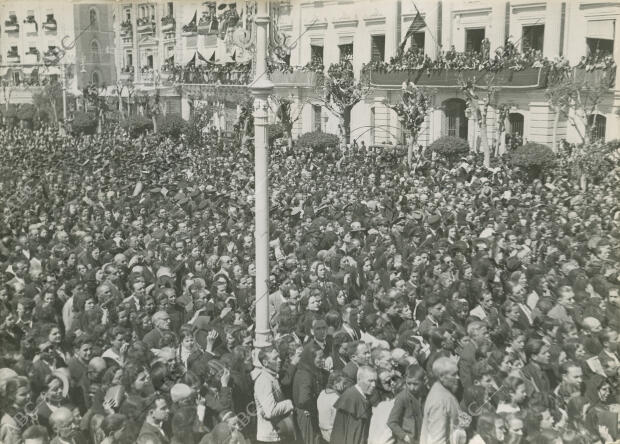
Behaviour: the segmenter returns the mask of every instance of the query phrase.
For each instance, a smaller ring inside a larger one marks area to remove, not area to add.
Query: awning
[[[348,35],[346,36],[341,36],[340,35],[338,44],[340,45],[349,44],[353,44],[353,37],[352,35]]]
[[[208,64],[210,62],[201,54],[197,51],[198,50],[194,51],[190,58],[185,62],[183,63],[187,66],[199,66]]]
[[[9,68],[7,67],[0,67],[0,77],[4,77],[8,72]]]
[[[611,20],[589,20],[587,23],[587,32],[586,37],[589,38],[610,40],[614,40],[615,30],[615,20]]]
[[[31,75],[33,72],[34,71],[38,69],[36,66],[31,66],[33,67],[24,67],[22,68],[22,72],[26,75]]]
[[[310,44],[313,46],[324,46],[324,39],[322,38],[311,38],[310,40]]]

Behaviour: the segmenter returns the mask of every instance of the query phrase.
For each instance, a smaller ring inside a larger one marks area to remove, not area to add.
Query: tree
[[[3,80],[2,82],[3,96],[5,105],[5,109],[8,111],[11,98],[11,96],[15,88],[11,84],[9,81]]]
[[[401,102],[395,105],[389,105],[390,108],[396,112],[402,125],[409,134],[408,140],[407,161],[408,166],[411,167],[414,147],[417,144],[418,136],[431,107],[431,92],[425,88],[417,87],[412,83],[409,84],[403,83]]]
[[[576,150],[585,152],[575,155],[577,159],[585,159],[590,157],[587,152],[590,148],[595,119],[588,118],[595,114],[599,105],[609,90],[609,82],[597,80],[585,76],[582,80],[576,79],[574,71],[566,75],[547,89],[546,94],[549,103],[556,113],[556,120],[554,124],[554,134],[553,139],[555,148],[557,122],[562,114],[575,129],[581,140],[581,144],[577,145]],[[580,185],[584,191],[587,187],[587,180],[589,168],[581,168]],[[586,161],[580,163],[586,164]]]
[[[44,112],[52,115],[54,123],[57,124],[59,120],[59,110],[62,110],[63,105],[62,92],[63,94],[61,82],[50,82],[40,91],[35,92],[33,95],[33,103],[39,113]]]
[[[161,99],[159,89],[156,89],[154,94],[152,95],[148,93],[136,96],[136,100],[141,110],[141,114],[146,117],[152,120],[153,130],[156,134],[158,127],[157,120],[158,116],[162,115],[164,111],[164,104]]]
[[[292,149],[293,143],[292,129],[294,125],[301,117],[303,112],[304,104],[301,104],[293,113],[293,100],[289,98],[280,97],[276,95],[272,95],[270,98],[274,105],[276,116],[281,124],[286,135],[288,143],[288,150]]]
[[[496,145],[495,154],[500,156],[506,153],[506,121],[508,118],[510,110],[510,106],[504,104],[502,105],[494,106],[497,112],[498,126],[498,144]]]
[[[125,117],[124,112],[122,100],[122,95],[125,88],[125,86],[123,82],[119,81],[118,80],[114,86],[114,91],[116,95],[118,98],[118,110],[121,116],[121,117]]]
[[[485,82],[484,93],[481,98],[476,91],[476,76],[466,81],[460,76],[458,81],[468,106],[468,108],[477,124],[480,134],[480,146],[484,155],[484,166],[490,169],[490,150],[487,131],[487,119],[489,106],[498,90],[495,83],[497,72],[492,71],[482,73]],[[476,150],[477,143],[474,143],[474,150]]]
[[[107,102],[103,93],[105,90],[105,85],[100,88],[95,84],[90,83],[83,91],[83,94],[86,101],[92,105],[95,109],[97,117],[97,132],[101,134],[105,120],[106,113],[109,109]]]
[[[238,119],[237,126],[238,126],[241,138],[241,146],[245,147],[250,138],[253,137],[254,122],[253,111],[254,98],[252,95],[248,95],[240,104],[240,113]]]
[[[355,79],[351,62],[348,60],[344,60],[338,63],[333,64],[328,68],[328,72],[324,79],[321,90],[323,94],[319,95],[319,99],[327,109],[333,113],[339,120],[339,133],[340,143],[343,147],[347,144],[350,133],[350,116],[352,108],[370,93],[370,88]]]
[[[552,86],[547,91],[547,98],[552,107],[558,110],[558,114],[564,115],[575,129],[584,144],[589,145],[595,121],[588,118],[597,111],[599,105],[609,90],[609,82],[597,81],[586,77],[582,80],[576,79],[574,73],[567,76]]]

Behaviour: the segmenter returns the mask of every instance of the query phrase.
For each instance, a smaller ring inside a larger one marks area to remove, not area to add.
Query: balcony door
[[[468,120],[465,114],[466,104],[464,100],[455,98],[444,101],[443,105],[444,117],[443,122],[442,135],[462,138],[463,139],[468,140]]]

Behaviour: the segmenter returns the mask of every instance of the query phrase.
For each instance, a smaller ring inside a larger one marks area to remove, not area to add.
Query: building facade
[[[92,4],[76,0],[69,2],[37,0],[28,2],[18,1],[5,1],[0,4],[0,77],[3,87],[3,93],[0,101],[4,103],[30,103],[34,94],[52,80],[64,81],[67,91],[77,95],[87,85],[93,81],[100,85],[113,83],[116,78],[116,70],[114,64],[114,34],[112,26],[112,6],[106,3],[100,4]]]
[[[76,61],[78,72],[77,84],[80,90],[90,84],[96,85],[101,87],[115,84],[117,74],[115,64],[115,35],[113,25],[114,6],[109,3],[85,3],[81,2],[74,5],[74,22]]]
[[[75,39],[73,15],[73,7],[68,8],[59,3],[40,0],[31,2],[7,1],[0,3],[0,79],[3,85],[4,94],[0,101],[5,102],[20,103],[32,101],[32,93],[43,83],[54,77],[61,78],[64,70],[67,80],[67,85],[70,90],[77,90],[75,59]]]

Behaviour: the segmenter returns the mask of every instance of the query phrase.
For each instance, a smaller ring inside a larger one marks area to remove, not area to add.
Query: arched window
[[[90,47],[92,60],[94,63],[100,62],[100,48],[98,42],[95,40],[93,40]]]
[[[588,125],[591,129],[590,137],[591,141],[605,141],[606,127],[606,117],[600,114],[593,114],[588,116]]]
[[[91,7],[89,14],[89,19],[91,27],[97,26],[98,19],[98,15],[96,9],[92,8]]]
[[[92,74],[91,79],[93,84],[97,86],[99,85],[100,79],[99,73],[96,71],[95,70]]]
[[[468,136],[468,119],[465,114],[466,104],[464,100],[455,98],[453,99],[449,99],[443,102],[444,119],[443,120],[442,135],[457,137],[467,140]]]

